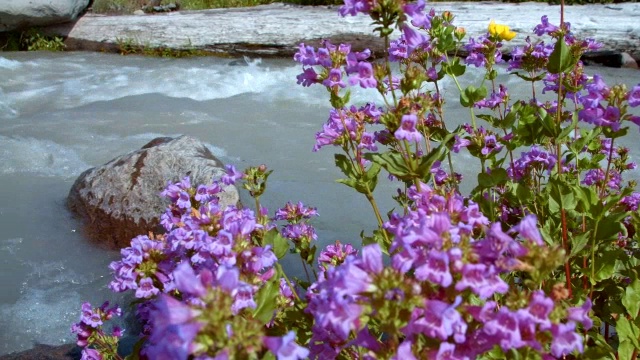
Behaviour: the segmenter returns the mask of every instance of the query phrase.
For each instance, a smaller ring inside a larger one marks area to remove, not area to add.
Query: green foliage
[[[14,31],[0,34],[0,50],[5,51],[63,51],[65,47],[62,37],[54,36],[49,36],[42,33],[37,28],[33,28],[26,31]]]
[[[117,41],[118,52],[122,55],[141,55],[158,57],[177,58],[182,58],[200,56],[210,56],[212,53],[202,50],[193,48],[190,43],[183,49],[178,49],[161,46],[153,46],[149,44],[142,44],[138,41],[131,38],[123,39],[118,38]]]

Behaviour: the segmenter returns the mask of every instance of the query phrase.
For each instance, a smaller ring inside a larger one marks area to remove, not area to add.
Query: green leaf
[[[503,184],[508,181],[508,176],[506,170],[502,168],[491,169],[491,174],[485,173],[478,173],[478,183],[481,188],[488,188]]]
[[[470,99],[468,95],[464,92],[461,92],[460,95],[460,104],[464,107],[471,107],[473,104]]]
[[[346,155],[342,154],[335,154],[334,157],[336,166],[345,174],[348,178],[355,179],[355,176],[356,172],[354,171],[352,162],[350,161]]]
[[[345,96],[341,97],[337,94],[333,92],[331,92],[330,98],[330,102],[333,107],[339,109],[345,107],[348,102],[349,102],[350,96],[350,91],[346,91]]]
[[[445,73],[449,75],[458,77],[463,75],[464,74],[466,70],[466,66],[461,64],[459,58],[455,57],[450,63],[443,63],[442,65],[442,69]]]
[[[445,136],[437,147],[433,149],[426,155],[421,157],[418,166],[417,172],[421,179],[425,181],[429,178],[431,168],[434,162],[438,161],[443,159],[445,155],[449,152],[449,145],[453,140],[455,136],[455,131],[454,133],[450,133]]]
[[[567,210],[571,210],[575,209],[578,203],[574,189],[561,179],[557,177],[550,179],[548,186],[550,190],[549,197],[549,211],[557,213],[562,209]],[[583,191],[579,191],[581,196]]]
[[[389,151],[381,154],[377,153],[368,153],[363,156],[367,159],[374,162],[380,165],[391,174],[398,178],[402,180],[409,180],[416,176],[416,174],[412,173],[406,164],[404,159],[400,153],[393,151]]]
[[[363,177],[356,185],[356,189],[361,193],[365,194],[370,193],[374,191],[377,185],[378,181],[378,176],[382,168],[379,163],[372,162],[369,169],[365,173]]]
[[[637,360],[633,358],[633,354],[635,347],[630,341],[624,340],[622,341],[621,341],[618,347],[618,359],[621,360]]]
[[[582,233],[573,237],[571,240],[571,250],[570,257],[573,257],[577,255],[582,250],[583,250],[588,243],[591,237],[591,231],[587,231],[589,232]]]
[[[602,334],[593,331],[589,333],[590,340],[589,338],[588,341],[591,345],[585,347],[585,351],[582,357],[583,359],[598,360],[614,360],[616,359],[615,355],[616,351],[609,345]]]
[[[626,216],[627,218],[627,213],[623,212],[624,213],[617,213],[609,214],[605,217],[599,222],[597,231],[596,235],[596,239],[600,242],[617,239],[620,232],[624,232],[626,230],[622,221]]]
[[[609,127],[603,127],[603,133],[605,137],[613,139],[626,136],[628,132],[629,128],[630,127],[624,127],[616,131],[613,130]]]
[[[365,236],[363,231],[361,231],[360,235],[363,246],[374,244],[378,244],[380,246],[383,253],[388,255],[388,251],[390,244],[386,243],[386,239],[382,231],[378,229],[373,231],[372,236]]]
[[[279,276],[273,276],[258,292],[255,298],[257,306],[253,313],[255,319],[257,319],[266,325],[273,317],[277,303],[276,299],[279,294]]]
[[[265,235],[263,241],[263,245],[271,245],[274,253],[278,259],[282,259],[288,252],[290,248],[290,246],[287,239],[281,236],[277,229],[275,228],[268,231]]]
[[[568,48],[565,42],[564,36],[561,36],[557,41],[554,47],[554,49],[549,58],[549,61],[547,65],[547,69],[550,73],[555,74],[563,73],[571,69],[574,65],[575,61]]]
[[[610,252],[606,252],[601,256],[596,257],[595,266],[595,278],[590,278],[591,283],[595,284],[601,281],[611,278],[615,272],[615,261],[617,257],[616,253]]]
[[[344,154],[335,154],[336,165],[350,178],[344,179],[337,179],[336,182],[346,185],[363,194],[367,194],[371,192],[376,188],[378,180],[378,175],[381,170],[380,164],[373,162],[365,173],[361,175],[356,173],[351,163]]]
[[[343,184],[355,189],[357,185],[357,184],[356,180],[350,179],[336,179],[336,182]]]
[[[262,358],[262,360],[276,360],[276,356],[270,351],[269,350]]]
[[[640,330],[634,323],[629,321],[625,316],[620,316],[616,322],[615,328],[618,335],[621,341],[621,348],[623,342],[629,342],[631,345],[631,347],[640,348],[640,344],[638,342],[638,338],[640,335]]]
[[[513,71],[515,72],[510,72],[510,74],[515,75],[522,79],[526,81],[534,82],[535,81],[539,81],[543,79],[546,75],[545,73],[541,73],[541,74],[534,77],[529,77],[529,76]]]
[[[474,102],[476,102],[483,99],[487,96],[488,91],[486,87],[484,86],[482,86],[475,91],[474,96]]]
[[[640,281],[636,278],[626,289],[623,297],[622,302],[627,311],[633,320],[636,318],[640,309]]]

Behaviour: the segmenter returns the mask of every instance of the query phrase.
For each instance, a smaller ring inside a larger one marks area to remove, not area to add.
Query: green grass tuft
[[[15,31],[0,33],[0,50],[5,51],[63,51],[65,47],[62,37],[45,35],[40,32],[35,27],[26,31]]]

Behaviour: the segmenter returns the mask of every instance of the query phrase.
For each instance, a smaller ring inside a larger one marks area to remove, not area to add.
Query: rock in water
[[[0,0],[0,32],[29,27],[34,26],[43,26],[67,22],[74,20],[81,12],[87,8],[90,0],[31,0],[27,1],[11,0]]]
[[[160,196],[160,192],[165,188],[168,182],[174,183],[189,175],[192,185],[208,184],[224,175],[225,171],[222,164],[208,149],[203,142],[187,136],[181,136],[176,138],[163,137],[154,139],[139,150],[116,158],[104,165],[90,169],[81,174],[72,187],[67,199],[67,205],[71,211],[82,217],[85,222],[85,231],[88,237],[111,248],[122,248],[130,245],[132,237],[158,231],[159,218],[170,201]],[[235,186],[224,186],[224,193],[219,194],[221,206],[236,205],[239,201],[239,195]]]
[[[32,349],[23,351],[0,356],[0,360],[75,360],[81,358],[80,349],[76,344],[70,344],[55,346],[38,344]]]

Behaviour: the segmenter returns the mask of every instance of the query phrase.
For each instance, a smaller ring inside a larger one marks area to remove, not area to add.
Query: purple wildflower
[[[640,203],[640,193],[636,192],[635,192],[630,195],[622,198],[619,203],[622,205],[624,205],[627,211],[637,211],[639,207]]]
[[[344,4],[339,9],[339,14],[344,17],[348,15],[355,16],[359,13],[368,14],[371,10],[374,5],[374,1],[368,0],[345,0]]]
[[[427,280],[433,283],[447,288],[452,283],[453,279],[449,269],[449,257],[447,253],[439,250],[431,249],[427,254],[426,261],[415,269],[415,278],[422,281]]]
[[[371,63],[363,61],[358,63],[357,70],[357,74],[350,76],[349,81],[350,85],[359,84],[363,88],[374,88],[377,86],[377,82],[373,75],[373,69]]]
[[[403,5],[403,9],[407,15],[412,18],[411,23],[413,26],[424,29],[428,29],[431,28],[431,20],[435,14],[434,15],[433,10],[426,14],[425,10],[426,4],[424,0],[419,0],[416,2],[408,3]]]
[[[403,36],[407,46],[407,54],[410,55],[416,50],[426,50],[429,46],[428,42],[429,38],[421,33],[406,25],[402,27]]]
[[[342,88],[346,87],[346,85],[342,80],[342,71],[339,69],[332,68],[330,71],[327,78],[323,81],[323,85],[328,87],[332,87],[337,86]]]
[[[318,216],[317,210],[316,208],[306,207],[302,202],[298,202],[295,206],[292,202],[288,202],[283,208],[277,210],[274,219],[277,220],[285,220],[291,222],[295,222],[299,221],[303,219],[309,219],[313,216]]]
[[[510,232],[516,231],[523,237],[534,242],[537,246],[543,246],[544,242],[542,238],[539,230],[537,226],[537,217],[533,214],[529,214],[524,217],[519,224],[512,228]]]
[[[394,133],[396,139],[400,140],[404,140],[416,142],[416,143],[422,141],[423,137],[421,133],[416,129],[416,125],[418,120],[416,114],[410,114],[406,115],[403,115],[400,126]]]
[[[412,351],[412,341],[408,339],[404,339],[403,341],[398,347],[396,355],[391,358],[393,360],[418,360],[415,356]]]
[[[103,358],[99,351],[95,349],[88,348],[84,348],[81,353],[81,360],[103,360]]]
[[[399,39],[391,41],[388,51],[389,55],[389,61],[396,62],[408,58],[408,49],[407,44],[403,35]]]
[[[329,266],[334,267],[342,264],[349,255],[357,255],[357,250],[350,244],[341,244],[340,241],[336,241],[336,243],[332,245],[328,245],[323,251],[321,251],[317,259],[320,269],[323,270],[327,269]]]
[[[226,170],[226,174],[222,176],[221,181],[226,185],[233,185],[238,180],[244,178],[244,173],[237,171],[235,167],[232,165],[226,165],[225,168]]]
[[[543,15],[541,19],[541,24],[538,24],[533,30],[535,34],[539,36],[544,36],[542,35],[547,34],[551,35],[551,34],[559,29],[558,27],[549,23],[547,15]]]
[[[319,82],[318,79],[318,75],[313,68],[309,67],[310,68],[303,68],[303,73],[298,75],[297,76],[297,84],[301,84],[302,86],[307,87],[311,86],[311,85]]]
[[[309,354],[309,350],[298,345],[295,341],[295,333],[292,330],[282,337],[265,337],[263,341],[266,347],[274,354],[275,354],[278,360],[290,360],[305,359]]]
[[[498,340],[501,347],[505,351],[515,348],[519,348],[525,345],[522,341],[517,315],[505,307],[501,307],[497,314],[495,314],[492,320],[485,322],[484,332]]]
[[[551,353],[555,358],[560,358],[576,350],[582,353],[583,349],[582,336],[581,336],[575,332],[575,323],[571,321],[566,324],[561,323],[552,325],[551,332],[553,336],[551,347]]]
[[[305,46],[305,43],[299,44],[299,49],[294,55],[294,60],[304,65],[312,66],[317,64],[317,61],[314,47],[310,46]]]
[[[370,273],[375,274],[379,274],[383,271],[382,254],[381,247],[377,244],[371,244],[373,245],[364,246],[362,249],[362,265],[365,270]]]
[[[358,144],[358,148],[370,150],[368,151],[377,151],[378,149],[377,145],[375,143],[375,135],[371,133],[367,132],[363,132],[361,137],[360,144]]]
[[[589,315],[592,305],[592,300],[588,298],[581,306],[577,307],[572,307],[568,309],[568,314],[567,319],[574,321],[581,323],[585,330],[589,330],[593,325],[593,321]]]
[[[640,106],[640,84],[639,84],[635,86],[628,92],[627,97],[627,99],[629,106],[634,107]]]
[[[461,291],[468,288],[482,299],[486,299],[492,296],[496,293],[506,293],[508,290],[508,285],[500,277],[493,265],[486,265],[482,263],[476,264],[467,263],[462,266],[462,278],[456,283],[455,288],[456,290]]]
[[[145,277],[147,278],[142,278],[139,282],[138,287],[136,290],[135,296],[138,298],[149,298],[154,296],[159,293],[159,289],[155,287],[151,278]]]
[[[414,334],[423,334],[431,338],[445,341],[448,337],[457,333],[459,342],[464,342],[464,333],[466,332],[467,326],[459,312],[455,308],[461,303],[462,299],[459,295],[452,304],[437,300],[425,300],[424,307],[415,308],[408,325],[403,331],[406,335],[410,336]]]

